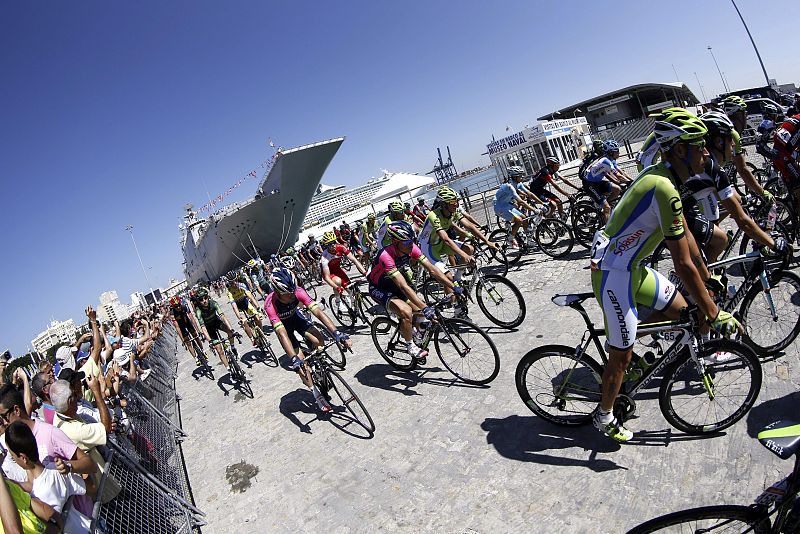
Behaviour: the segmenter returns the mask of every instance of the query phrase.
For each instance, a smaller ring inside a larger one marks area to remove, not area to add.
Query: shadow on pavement
[[[297,426],[300,431],[308,434],[312,433],[309,423],[319,418],[320,413],[312,394],[309,390],[303,388],[299,388],[287,393],[281,399],[279,406],[279,411],[293,423]],[[303,413],[315,416],[307,423],[302,423],[295,413]]]
[[[213,368],[210,364],[208,365],[197,366],[191,373],[191,375],[195,380],[199,380],[202,377],[206,377],[211,380],[215,380]]]
[[[488,385],[474,385],[461,382],[448,373],[447,378],[443,377],[428,376],[432,372],[445,372],[447,370],[437,367],[418,368],[412,371],[399,371],[387,364],[369,364],[354,374],[355,378],[362,384],[368,387],[378,388],[393,392],[401,393],[407,396],[422,395],[413,388],[420,384],[428,384],[446,387],[452,386],[475,389],[487,389]]]
[[[240,362],[249,368],[258,363],[262,363],[268,367],[273,368],[277,368],[279,364],[267,354],[266,355],[257,349],[253,349],[240,357]]]
[[[765,401],[753,407],[747,415],[747,432],[749,436],[756,438],[758,433],[769,424],[782,419],[797,419],[796,413],[797,407],[800,402],[800,392],[793,392],[781,398]]]
[[[557,427],[538,417],[513,415],[504,418],[486,418],[480,427],[487,433],[486,437],[487,443],[493,446],[501,456],[514,460],[550,465],[584,467],[596,472],[602,472],[627,468],[619,465],[609,459],[597,458],[597,453],[611,453],[619,450],[620,446],[612,440],[603,436],[591,426],[575,427]],[[574,449],[590,451],[588,458],[571,458],[551,454],[551,451]]]
[[[248,380],[240,381],[235,380],[231,377],[230,372],[227,372],[217,379],[217,385],[225,396],[229,396],[230,392],[234,390],[249,398],[253,400],[254,396]],[[226,384],[230,386],[230,390],[225,387]]]

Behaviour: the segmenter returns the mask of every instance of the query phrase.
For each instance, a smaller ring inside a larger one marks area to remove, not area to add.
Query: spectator
[[[98,471],[98,465],[60,429],[39,420],[31,420],[25,408],[22,394],[11,384],[0,387],[0,434],[0,443],[6,446],[4,433],[8,425],[16,421],[22,421],[30,428],[36,440],[39,452],[39,458],[46,467],[52,463],[61,474],[73,473],[89,475]],[[28,492],[33,488],[27,480],[27,474],[14,463],[10,458],[6,457],[1,468],[9,478],[17,482]],[[91,515],[93,503],[86,495],[74,498],[74,506],[85,515]]]
[[[84,375],[92,377],[99,380],[101,389],[106,389],[104,377],[100,364],[101,341],[99,328],[96,317],[96,312],[91,306],[87,306],[85,313],[88,319],[89,324],[92,329],[92,341],[91,350],[83,365],[79,369]],[[95,400],[92,392],[88,388],[83,391],[83,397],[90,403]],[[58,376],[61,380],[61,375]]]
[[[73,347],[65,345],[58,348],[55,355],[56,365],[55,363],[54,370],[55,376],[58,376],[62,368],[68,368],[75,369],[75,354],[78,350]]]
[[[83,451],[88,454],[100,468],[100,472],[93,474],[93,480],[95,487],[99,487],[100,477],[105,466],[105,460],[96,447],[106,446],[108,433],[112,432],[115,426],[112,421],[99,380],[90,376],[85,378],[87,384],[97,402],[100,422],[89,422],[78,415],[79,394],[75,393],[72,385],[64,380],[58,380],[50,387],[50,396],[56,411],[54,419],[54,426],[62,431]],[[109,502],[118,492],[118,487],[116,492],[106,493],[111,487],[107,484],[103,495],[102,502]]]
[[[83,480],[75,475],[63,475],[52,467],[46,467],[40,462],[37,444],[30,428],[21,421],[16,421],[7,428],[5,433],[8,449],[14,462],[27,473],[28,480],[32,485],[31,496],[36,498],[47,504],[60,514],[63,510],[68,498],[74,495],[86,495],[86,487]],[[76,510],[71,510],[68,515],[64,530],[71,533],[88,532],[92,520]]]
[[[6,383],[5,374],[5,370],[10,360],[10,355],[9,351],[4,351],[0,356],[0,386]]]
[[[22,533],[61,532],[62,526],[58,513],[51,507],[31,496],[17,484],[5,478],[5,473],[0,469],[0,520],[3,532],[10,533]],[[0,454],[0,463],[4,462],[7,456],[6,451],[2,450]]]
[[[33,378],[31,382],[31,390],[41,402],[41,419],[51,425],[55,411],[49,396],[49,392],[50,386],[54,383],[55,379],[51,373],[44,373],[40,371]]]

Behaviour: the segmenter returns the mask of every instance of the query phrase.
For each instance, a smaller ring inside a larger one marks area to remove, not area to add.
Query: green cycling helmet
[[[456,192],[451,188],[447,186],[443,186],[438,190],[436,199],[441,202],[446,203],[450,203],[458,201],[458,196]]]
[[[699,118],[685,109],[681,108],[671,108],[664,110],[654,123],[654,134],[655,138],[662,150],[668,151],[675,145],[679,143],[692,143],[702,140],[708,132],[707,128]]]
[[[721,105],[723,110],[728,116],[732,115],[737,112],[747,110],[746,102],[742,97],[734,95],[730,95],[721,101]]]
[[[399,213],[403,213],[405,209],[404,204],[398,201],[392,201],[388,206],[390,212]]]

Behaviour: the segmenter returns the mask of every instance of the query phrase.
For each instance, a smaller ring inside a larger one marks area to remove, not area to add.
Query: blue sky
[[[672,1],[667,9],[647,2],[336,2],[200,2],[5,2],[0,9],[0,100],[4,104],[0,126],[0,175],[6,194],[2,238],[0,344],[18,355],[51,318],[82,320],[82,310],[105,290],[117,289],[123,301],[146,285],[125,225],[131,224],[153,285],[165,286],[170,277],[181,278],[177,227],[184,203],[204,204],[207,189],[214,197],[269,156],[268,139],[287,147],[344,135],[348,137],[322,181],[329,184],[358,184],[385,169],[410,172],[430,171],[437,147],[449,144],[459,169],[489,163],[481,154],[493,134],[503,134],[507,125],[518,129],[548,111],[633,83],[675,81],[673,70],[700,96],[693,72],[698,74],[708,96],[721,92],[722,85],[706,46],[711,45],[732,88],[763,85],[763,77],[747,37],[729,1]],[[760,2],[739,0],[771,76],[781,83],[800,81],[786,36],[795,33],[800,6],[795,0]],[[257,182],[250,180],[230,198],[237,201],[252,193]]]

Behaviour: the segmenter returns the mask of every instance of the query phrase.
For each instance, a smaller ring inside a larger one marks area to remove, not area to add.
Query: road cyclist
[[[368,264],[373,253],[377,250],[378,246],[376,239],[378,227],[375,213],[371,211],[368,215],[366,220],[359,225],[358,230],[358,238],[360,254],[362,263]]]
[[[524,208],[531,212],[539,214],[542,210],[538,210],[526,201],[518,194],[516,186],[525,176],[524,169],[518,166],[512,166],[507,169],[510,182],[507,182],[501,185],[496,192],[493,201],[493,208],[496,215],[511,224],[511,230],[508,234],[505,246],[507,248],[513,246],[513,240],[517,237],[517,233],[521,227],[527,231],[528,227],[528,222],[525,216],[518,208]]]
[[[550,185],[565,197],[571,196],[565,190],[561,188],[555,180],[555,178],[559,178],[561,182],[580,192],[580,187],[576,186],[559,174],[560,162],[558,158],[550,156],[545,159],[545,165],[538,171],[532,177],[528,188],[533,195],[550,207],[547,216],[551,216],[557,209],[563,221],[565,217],[563,207],[563,203],[559,197],[547,190],[547,186]]]
[[[761,197],[768,202],[772,202],[773,198],[772,194],[761,186],[746,163],[745,154],[741,139],[741,135],[747,126],[747,106],[745,101],[741,96],[731,95],[721,100],[720,105],[722,110],[731,120],[734,125],[734,129],[732,134],[734,145],[732,158],[734,167],[736,171],[742,178],[748,190]]]
[[[330,412],[332,408],[323,395],[314,384],[309,370],[306,364],[296,335],[302,336],[313,349],[320,347],[324,339],[321,333],[314,325],[312,321],[302,310],[305,310],[322,323],[338,344],[348,348],[352,345],[347,334],[339,332],[325,313],[303,288],[297,285],[295,275],[286,268],[277,268],[270,274],[270,283],[274,291],[267,296],[264,305],[264,310],[284,351],[290,359],[290,367],[297,372],[304,385],[310,389],[321,411]]]
[[[604,141],[603,147],[604,155],[593,163],[587,171],[583,184],[586,191],[590,193],[602,207],[603,211],[604,221],[608,220],[611,209],[609,202],[615,200],[619,195],[624,184],[631,182],[632,178],[618,166],[617,161],[620,151],[619,144],[613,140]]]
[[[252,320],[253,328],[260,328],[263,332],[258,302],[246,285],[234,278],[229,278],[226,283],[227,297],[238,322],[244,329],[252,344],[256,346],[255,334],[250,325]]]
[[[199,331],[199,327],[192,312],[179,295],[175,295],[169,299],[169,306],[176,332],[182,344],[190,353],[194,357],[197,364],[201,366],[201,362],[196,352],[194,344],[190,342],[191,338],[197,336]]]
[[[338,242],[334,233],[329,231],[324,233],[321,239],[322,250],[320,265],[323,280],[334,290],[334,301],[342,314],[347,314],[348,306],[342,299],[352,299],[347,289],[351,282],[350,278],[341,266],[342,259],[347,258],[356,268],[360,274],[365,275],[366,271],[362,264],[346,246]]]
[[[394,221],[405,221],[409,222],[405,212],[405,208],[402,202],[396,201],[391,201],[388,206],[388,212],[377,231],[377,242],[381,248],[391,244],[391,238],[387,234],[388,226]]]
[[[200,287],[194,292],[194,306],[196,319],[206,340],[208,340],[217,352],[221,362],[226,369],[230,370],[229,363],[224,351],[219,334],[220,330],[226,335],[230,348],[234,355],[238,355],[234,345],[235,333],[229,324],[228,320],[215,300],[211,298],[206,288]]]
[[[681,200],[676,186],[703,170],[706,156],[705,139],[708,130],[702,121],[690,112],[675,110],[654,122],[654,131],[663,155],[662,162],[645,170],[623,195],[611,214],[606,227],[597,232],[591,252],[591,276],[594,293],[603,311],[608,344],[609,360],[602,375],[602,397],[593,417],[595,427],[619,442],[629,441],[633,435],[612,412],[631,359],[636,335],[640,304],[654,310],[647,320],[678,319],[682,309],[688,307],[685,298],[666,277],[642,263],[662,240],[666,240],[677,275],[703,315],[715,331],[725,335],[741,330],[741,326],[731,314],[719,309],[709,295],[704,284],[710,276],[696,243],[687,234]]]
[[[416,313],[417,319],[421,319],[420,314],[429,321],[436,317],[433,308],[426,306],[424,302],[409,284],[400,269],[412,260],[417,261],[434,278],[448,290],[459,296],[464,289],[457,286],[424,256],[420,249],[414,242],[416,236],[412,225],[405,221],[393,221],[387,226],[386,233],[390,243],[377,254],[366,276],[369,283],[370,296],[383,306],[390,314],[395,316],[400,320],[401,335],[405,343],[407,352],[421,364],[425,365],[428,352],[418,346],[416,340],[423,338],[424,320],[412,325],[412,317]]]

